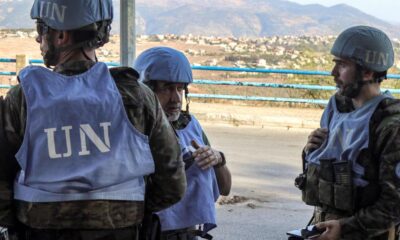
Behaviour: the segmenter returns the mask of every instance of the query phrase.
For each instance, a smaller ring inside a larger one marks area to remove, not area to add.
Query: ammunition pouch
[[[355,210],[355,193],[352,178],[351,162],[347,161],[343,161],[337,162],[333,159],[320,159],[320,165],[313,164],[309,164],[305,172],[305,183],[302,190],[302,200],[308,205],[325,207],[329,209],[333,209],[349,213],[353,213]]]
[[[302,199],[307,205],[318,206],[320,205],[319,200],[319,186],[318,188],[319,181],[318,166],[316,165],[309,165],[306,171],[305,178],[306,176],[304,189],[302,191]]]

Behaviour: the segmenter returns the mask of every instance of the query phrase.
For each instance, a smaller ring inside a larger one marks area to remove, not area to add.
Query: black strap
[[[204,239],[211,240],[213,239],[213,236],[208,233],[205,233],[201,230],[191,230],[188,232],[194,236],[197,236]]]
[[[157,214],[145,214],[145,216],[142,225],[140,229],[140,235],[139,239],[142,240],[155,240],[160,239],[161,233],[161,226],[160,221]]]
[[[289,235],[288,240],[303,240],[304,238],[292,236],[290,236]]]
[[[377,81],[375,80],[369,80],[367,81],[360,81],[361,84],[364,85],[377,83]]]
[[[313,221],[315,217],[314,214],[313,214],[311,218],[307,224],[307,227],[310,226]]]

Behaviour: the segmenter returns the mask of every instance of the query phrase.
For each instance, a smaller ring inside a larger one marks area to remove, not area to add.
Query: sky
[[[358,9],[366,13],[383,20],[393,23],[400,24],[400,0],[287,0],[289,1],[298,3],[303,4],[312,4],[316,3],[325,6],[331,6],[343,3],[349,5]]]

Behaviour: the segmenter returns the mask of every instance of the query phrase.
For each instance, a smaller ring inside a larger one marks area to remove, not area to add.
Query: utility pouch
[[[342,161],[333,163],[335,179],[334,190],[334,204],[336,209],[352,212],[354,211],[354,204],[353,187],[351,170],[351,162],[347,161]]]
[[[334,205],[334,184],[335,183],[326,181],[320,177],[318,187],[319,189],[318,194],[320,203],[326,205],[333,207]]]
[[[302,173],[298,175],[295,179],[295,183],[294,183],[297,188],[303,191],[304,189],[305,191],[306,179],[306,174],[304,173]]]
[[[335,160],[337,159],[320,159],[320,178],[324,179],[326,181],[330,182],[334,182],[334,175],[333,162],[337,161]]]
[[[319,176],[320,176],[318,185],[319,195],[318,193],[320,203],[323,204],[334,207],[334,176],[333,165],[332,163],[336,160],[334,159],[321,159],[320,162],[320,167]]]
[[[306,176],[305,187],[303,191],[302,189],[302,199],[307,205],[318,206],[320,205],[318,199],[319,201],[319,195],[318,191],[319,187],[318,188],[319,178],[318,169],[318,165],[314,164],[309,164],[306,171]]]

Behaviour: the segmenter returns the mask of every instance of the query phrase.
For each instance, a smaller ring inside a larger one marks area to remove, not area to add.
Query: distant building
[[[267,61],[264,59],[259,59],[257,65],[257,67],[262,68],[266,68],[267,66]]]

